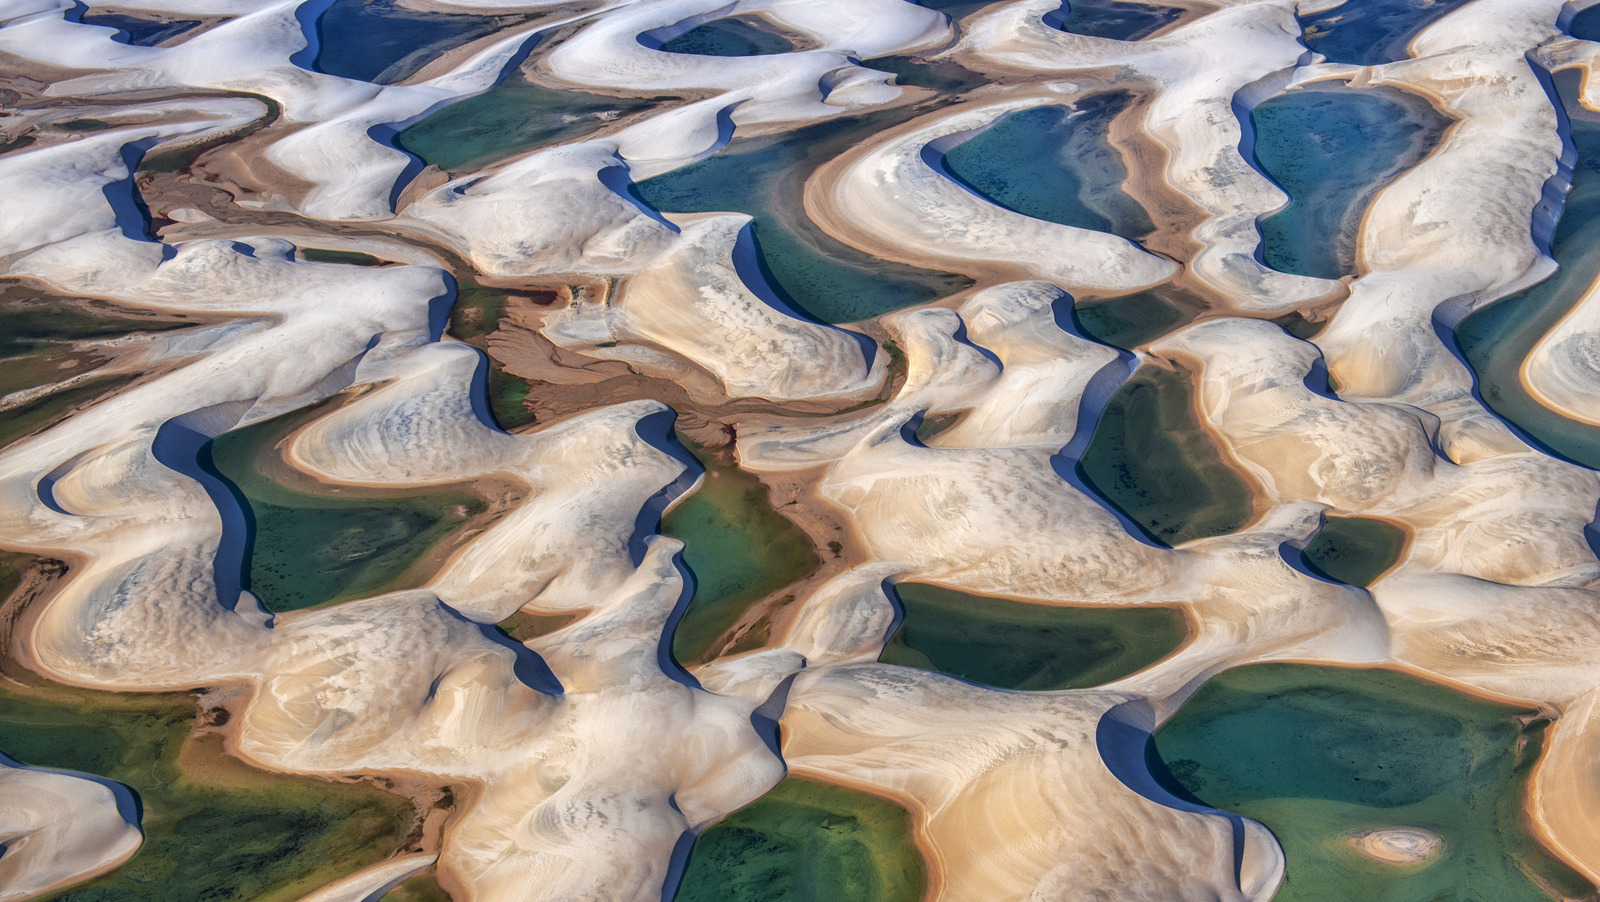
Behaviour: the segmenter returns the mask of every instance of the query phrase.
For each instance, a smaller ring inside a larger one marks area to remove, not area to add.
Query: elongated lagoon
[[[1261,663],[1215,676],[1155,734],[1151,747],[1152,765],[1178,791],[1213,806],[1255,818],[1272,830],[1286,854],[1287,877],[1274,902],[1412,902],[1443,899],[1545,902],[1552,897],[1590,898],[1595,889],[1542,848],[1527,831],[1524,809],[1529,774],[1539,753],[1546,721],[1518,708],[1490,703],[1394,671]],[[1377,831],[1402,830],[1443,840],[1436,850],[1409,863],[1389,863],[1357,849]]]
[[[1358,234],[1363,217],[1375,194],[1429,154],[1450,122],[1421,99],[1387,88],[1352,88],[1342,83],[1318,82],[1291,90],[1262,102],[1251,113],[1255,165],[1291,197],[1288,207],[1260,222],[1262,258],[1268,266],[1283,272],[1328,279],[1354,274]]]
[[[246,516],[252,536],[245,554],[248,572],[244,582],[269,611],[283,612],[369,596],[420,584],[437,569],[446,550],[459,543],[470,524],[489,510],[485,499],[461,489],[390,490],[324,485],[294,473],[278,459],[278,444],[333,405],[326,403],[222,434],[206,446],[200,464],[229,485]]]
[[[318,72],[377,84],[394,84],[405,80],[449,50],[522,20],[520,16],[480,16],[418,11],[402,7],[396,0],[335,0],[317,20],[318,49],[313,66]]]
[[[805,216],[803,198],[804,182],[817,167],[872,134],[910,119],[916,112],[905,109],[838,120],[783,134],[733,140],[721,151],[697,163],[635,184],[630,189],[640,201],[661,212],[740,212],[753,216],[752,234],[758,247],[763,279],[785,304],[827,323],[845,323],[859,321],[951,294],[973,284],[967,277],[882,261],[830,237]]]
[[[1461,6],[1467,0],[1349,0],[1339,6],[1300,17],[1304,43],[1309,49],[1326,57],[1330,62],[1361,66],[1373,66],[1408,58],[1407,46],[1417,34],[1440,18]]]
[[[1477,376],[1480,395],[1489,408],[1522,430],[1536,444],[1587,467],[1600,470],[1600,429],[1568,418],[1543,405],[1526,391],[1520,369],[1536,345],[1578,302],[1600,275],[1600,116],[1583,108],[1576,99],[1580,76],[1576,69],[1556,73],[1554,81],[1569,117],[1571,138],[1576,154],[1570,190],[1551,241],[1551,254],[1561,268],[1547,280],[1503,299],[1463,319],[1454,333],[1459,349]]]
[[[683,561],[695,581],[694,595],[673,635],[673,657],[681,664],[692,667],[725,653],[756,646],[765,640],[764,625],[753,626],[739,635],[734,631],[752,604],[813,572],[821,564],[806,533],[771,507],[766,488],[753,475],[685,441],[707,470],[699,488],[662,518],[660,533],[684,541]]]
[[[1047,24],[1066,32],[1121,41],[1136,41],[1151,35],[1180,18],[1183,11],[1173,7],[1122,0],[1069,0],[1057,14],[1045,17]]]
[[[883,662],[938,672],[994,688],[1031,691],[1043,691],[1100,686],[1137,672],[1174,652],[1188,636],[1187,621],[1179,610],[1164,608],[1122,608],[1049,605],[966,593],[930,584],[900,583],[895,588],[904,617],[879,658]]]
[[[920,902],[926,887],[926,867],[912,840],[912,819],[905,809],[886,799],[827,783],[791,776],[782,781],[765,796],[708,828],[695,842],[674,902]]]
[[[1391,568],[1399,559],[1407,544],[1407,532],[1388,521],[1375,518],[1339,516],[1328,516],[1324,524],[1304,550],[1304,560],[1315,571],[1332,579],[1358,586],[1368,586]]]
[[[664,52],[725,57],[745,57],[785,53],[797,50],[796,45],[759,17],[751,16],[732,16],[706,22],[664,42],[659,43],[656,48]],[[641,36],[641,42],[649,42]]]

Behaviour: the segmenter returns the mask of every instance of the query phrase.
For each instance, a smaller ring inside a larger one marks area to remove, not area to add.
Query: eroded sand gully
[[[901,0],[644,0],[630,3],[406,2],[413,12],[495,15],[504,27],[445,50],[393,85],[313,72],[318,3],[136,0],[120,13],[202,25],[148,47],[82,21],[74,4],[19,0],[0,8],[0,263],[6,283],[199,322],[105,356],[138,380],[71,406],[0,451],[0,547],[68,562],[58,589],[29,608],[7,653],[51,680],[107,691],[214,689],[233,699],[228,748],[257,767],[334,778],[378,776],[427,792],[465,786],[421,849],[344,878],[313,898],[364,899],[431,866],[456,900],[656,899],[672,893],[693,834],[765,793],[788,771],[889,796],[911,809],[936,899],[1269,899],[1292,866],[1265,826],[1172,797],[1148,771],[1143,742],[1211,673],[1263,660],[1393,665],[1471,692],[1538,706],[1555,718],[1528,803],[1536,833],[1566,864],[1600,881],[1599,563],[1587,539],[1600,497],[1595,473],[1539,452],[1482,405],[1447,336],[1460,317],[1549,274],[1542,248],[1566,183],[1563,139],[1544,69],[1592,65],[1596,46],[1561,35],[1556,0],[1470,0],[1418,33],[1405,60],[1367,68],[1327,63],[1307,51],[1288,0],[1199,4],[1146,40],[1125,43],[1051,28],[1056,0],[1002,0],[952,19]],[[440,551],[420,587],[272,616],[244,586],[250,521],[205,460],[209,438],[340,396],[271,451],[279,481],[318,489],[474,486],[498,505]],[[972,289],[841,328],[804,319],[767,286],[747,215],[658,213],[627,185],[689,165],[728,142],[887,109],[904,109],[902,123],[821,164],[804,188],[804,213],[830,236],[882,259],[970,276]],[[1407,90],[1453,120],[1436,149],[1376,194],[1359,224],[1356,275],[1336,282],[1274,272],[1259,262],[1257,224],[1289,200],[1248,157],[1248,108],[1292,85],[1322,79]],[[1003,692],[876,661],[896,617],[886,584],[911,579],[1042,604],[1181,607],[1194,632],[1178,652],[1110,686],[1042,693]],[[1081,476],[1077,465],[1107,399],[1147,360],[1182,363],[1207,437],[1250,488],[1251,521],[1235,533],[1167,547],[1149,539]],[[992,204],[941,173],[938,156],[1008,113],[1110,90],[1133,97],[1108,137],[1156,231],[1139,241],[1033,219]],[[668,653],[689,591],[658,520],[701,476],[673,431],[762,479],[770,504],[815,543],[819,568],[754,603],[692,675]],[[0,761],[1,898],[21,898],[107,872],[139,842],[114,786]],[[468,174],[425,168],[393,144],[398,130],[521,71],[604,98],[674,97]],[[1292,562],[1327,515],[1379,517],[1409,534],[1401,560],[1366,589],[1320,580]],[[1572,417],[1591,421],[1593,310],[1586,299],[1529,362],[1529,380]],[[1127,351],[1086,338],[1073,322],[1074,298],[1109,302],[1159,286],[1189,300],[1177,326]],[[658,48],[707,20],[756,15],[807,50],[749,57],[696,56]],[[927,86],[900,85],[871,60],[910,56]],[[545,627],[516,642],[494,627],[517,615]],[[932,78],[956,63],[974,80]]]

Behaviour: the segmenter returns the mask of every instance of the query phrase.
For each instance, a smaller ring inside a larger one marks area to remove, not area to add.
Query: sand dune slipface
[[[1404,782],[1417,763],[1382,741],[1337,765],[1380,797],[1381,824],[1276,772],[1217,777],[1211,754],[1164,761],[1152,736],[1248,735],[1220,698],[1264,672],[1283,676],[1269,703],[1319,730],[1316,679],[1366,689],[1415,680],[1481,714],[1496,769],[1426,787],[1428,802],[1490,806],[1541,895],[1587,899],[1600,877],[1594,702],[1600,690],[1600,562],[1595,553],[1595,280],[1583,252],[1597,52],[1575,10],[1549,0],[1475,0],[1354,10],[1273,0],[1212,4],[787,0],[488,3],[145,0],[106,7],[28,0],[0,10],[0,330],[0,548],[39,562],[22,578],[0,567],[0,684],[54,682],[80,693],[183,691],[204,731],[171,755],[177,778],[361,781],[403,796],[415,817],[376,830],[341,875],[274,879],[263,899],[645,900],[791,893],[822,886],[942,900],[1253,900],[1291,897],[1336,862],[1363,870],[1339,896],[1405,886],[1473,898],[1493,894]],[[24,900],[84,881],[120,900],[114,867],[140,861],[142,811],[116,779],[13,758],[0,732],[0,898]],[[934,635],[977,640],[1088,609],[1103,626],[1135,609],[1164,632],[1129,653],[1109,626],[1082,642],[1123,667],[1031,660],[1038,642],[1007,649],[1015,673],[1102,674],[1034,684],[992,667],[955,671],[893,636],[959,609]],[[1484,341],[1501,302],[1544,305],[1512,341]],[[1353,825],[1307,855],[1306,809]],[[294,603],[279,603],[268,566],[296,570]],[[1420,708],[1405,715],[1433,743],[1454,734]]]

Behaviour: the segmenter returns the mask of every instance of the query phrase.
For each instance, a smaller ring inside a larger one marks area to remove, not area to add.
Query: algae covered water
[[[1545,902],[1553,896],[1590,897],[1594,888],[1542,848],[1528,832],[1523,809],[1529,775],[1540,751],[1545,720],[1515,707],[1491,703],[1394,671],[1262,663],[1238,668],[1212,678],[1154,735],[1149,753],[1155,770],[1176,791],[1209,805],[1257,819],[1270,828],[1284,849],[1288,875],[1274,902],[1416,902],[1420,900],[1495,900],[1499,902]],[[1413,864],[1386,864],[1359,853],[1351,841],[1367,830],[1399,827],[1425,829],[1444,840],[1436,856]]]
[[[925,865],[911,838],[912,828],[910,813],[889,800],[832,784],[789,776],[761,798],[708,828],[695,842],[674,902],[916,902],[923,898],[927,881]]]
[[[1187,622],[1179,610],[1165,608],[1120,608],[1052,605],[970,594],[930,584],[901,582],[895,588],[904,617],[879,658],[882,662],[940,672],[989,687],[1014,690],[1043,691],[1100,686],[1137,672],[1174,652],[1187,638]]]

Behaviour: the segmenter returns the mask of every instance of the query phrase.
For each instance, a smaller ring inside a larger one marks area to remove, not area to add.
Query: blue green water
[[[327,408],[324,404],[222,434],[202,450],[200,465],[228,485],[244,513],[250,535],[244,556],[248,571],[243,581],[269,611],[282,612],[367,597],[422,582],[432,571],[427,565],[435,548],[457,539],[465,526],[487,508],[483,499],[459,489],[430,489],[383,492],[353,487],[318,487],[314,493],[281,484],[268,475],[278,442]]]
[[[901,583],[894,588],[904,616],[878,659],[883,662],[948,674],[981,685],[1008,690],[1045,691],[1099,686],[1135,673],[1174,652],[1188,636],[1187,622],[1180,610],[1165,608],[1122,608],[1047,605],[971,594],[929,584]]]
[[[1555,74],[1555,82],[1569,117],[1571,139],[1576,155],[1571,184],[1560,219],[1551,239],[1550,253],[1561,267],[1555,275],[1538,284],[1501,300],[1463,319],[1454,333],[1458,347],[1476,375],[1481,398],[1496,413],[1519,428],[1534,444],[1591,469],[1600,469],[1600,429],[1564,417],[1530,396],[1522,385],[1520,368],[1539,340],[1572,308],[1600,275],[1600,116],[1584,111],[1575,99],[1579,75],[1576,69]]]
[[[796,46],[783,36],[743,17],[735,16],[706,22],[661,44],[656,48],[664,52],[725,57],[743,57],[778,54],[795,51]]]
[[[1205,426],[1196,408],[1192,380],[1189,373],[1144,365],[1109,400],[1079,461],[1079,474],[1100,496],[1146,530],[1149,538],[1170,545],[1234,532],[1246,525],[1253,515],[1251,484],[1234,466]]]
[[[521,17],[448,14],[412,11],[399,6],[396,0],[336,0],[316,21],[319,46],[312,68],[326,74],[380,84],[395,84],[406,79],[446,52],[516,21]]]
[[[259,771],[226,753],[219,733],[195,734],[201,718],[219,725],[228,713],[220,708],[201,712],[194,695],[99,692],[49,683],[11,661],[0,661],[0,754],[29,765],[67,770],[108,778],[132,790],[144,842],[129,861],[101,878],[42,898],[80,902],[293,902],[323,885],[387,857],[411,840],[412,805],[369,784],[350,784]],[[60,564],[0,552],[0,596],[12,596],[26,570],[43,567],[59,576]],[[0,637],[9,648],[17,600],[11,598]]]
[[[1070,0],[1064,5],[1065,15],[1047,17],[1047,23],[1065,32],[1120,41],[1134,41],[1142,39],[1177,20],[1182,14],[1182,9],[1152,4],[1129,2],[1122,0]]]
[[[1251,112],[1254,163],[1291,197],[1288,207],[1260,222],[1262,258],[1268,267],[1287,273],[1331,279],[1354,273],[1358,231],[1366,209],[1377,192],[1431,152],[1449,121],[1422,102],[1385,88],[1353,89],[1342,83],[1315,83],[1267,99]]]
[[[1301,16],[1300,21],[1304,34],[1302,40],[1309,49],[1323,55],[1331,62],[1362,66],[1374,66],[1407,58],[1407,46],[1416,35],[1429,25],[1461,6],[1466,0],[1349,0],[1342,5],[1326,11]]]
[[[80,21],[85,24],[115,28],[122,32],[116,40],[135,46],[154,46],[192,30],[202,23],[198,20],[175,19],[168,21],[159,21],[126,14],[90,11],[83,14]]]
[[[925,864],[911,839],[912,826],[909,812],[887,799],[825,783],[789,776],[761,798],[713,825],[696,839],[674,902],[917,902],[923,898],[927,882]]]
[[[1368,586],[1397,562],[1407,543],[1407,535],[1403,529],[1387,521],[1375,518],[1330,515],[1304,550],[1304,559],[1311,569],[1321,575],[1355,586]]]
[[[696,582],[691,602],[674,629],[672,641],[673,658],[685,666],[696,666],[726,651],[745,650],[729,632],[752,604],[813,572],[821,564],[805,531],[773,509],[767,490],[754,476],[726,460],[686,442],[707,470],[700,486],[661,519],[660,533],[685,542],[682,560]],[[750,640],[758,642],[766,636],[758,632]]]
[[[663,213],[738,212],[754,216],[752,232],[760,258],[760,275],[781,302],[828,324],[855,322],[933,300],[971,286],[971,280],[963,276],[920,269],[875,258],[830,237],[806,218],[803,202],[804,181],[818,166],[879,131],[906,121],[919,111],[903,109],[837,120],[784,134],[732,140],[723,150],[699,162],[632,185],[630,189],[639,201]]]
[[[1102,93],[1081,100],[1073,107],[1062,105],[1042,106],[1009,113],[987,130],[948,151],[941,160],[944,171],[976,193],[1008,209],[1041,220],[1138,239],[1155,229],[1144,209],[1121,189],[1129,173],[1107,136],[1113,120],[1126,109],[1132,97],[1125,93]]]
[[[1203,305],[1194,301],[1191,297],[1169,285],[1120,297],[1100,300],[1074,300],[1073,319],[1080,332],[1099,342],[1127,350],[1146,344],[1190,322]]]
[[[620,117],[647,109],[659,109],[676,97],[617,98],[547,87],[530,81],[520,70],[485,92],[444,107],[395,134],[396,145],[446,172],[471,171],[512,156],[576,139],[601,128]]]
[[[1209,805],[1255,818],[1271,829],[1285,851],[1287,874],[1274,902],[1469,902],[1544,902],[1551,898],[1593,898],[1594,888],[1542,848],[1528,832],[1524,809],[1529,775],[1538,757],[1546,721],[1518,708],[1486,702],[1394,671],[1264,663],[1235,669],[1212,678],[1155,734],[1147,755],[1153,771],[1173,790]],[[1401,866],[1380,863],[1355,852],[1347,838],[1360,831],[1391,827],[1420,827],[1443,838],[1442,851],[1428,863]]]

